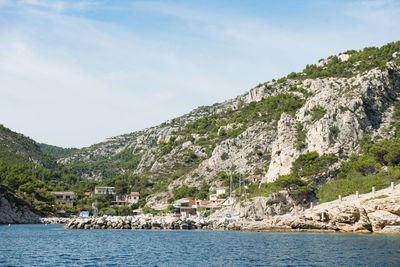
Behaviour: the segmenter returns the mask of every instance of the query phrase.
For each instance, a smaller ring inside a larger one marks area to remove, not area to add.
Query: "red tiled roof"
[[[131,192],[131,196],[137,196],[141,194],[138,192]]]
[[[91,192],[84,192],[84,194],[82,195],[86,196],[90,196]]]

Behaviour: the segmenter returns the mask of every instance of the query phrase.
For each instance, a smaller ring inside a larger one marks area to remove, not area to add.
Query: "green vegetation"
[[[0,125],[0,176],[2,188],[14,193],[9,196],[14,203],[27,203],[38,213],[49,214],[58,209],[64,209],[70,215],[82,209],[89,210],[95,198],[98,202],[100,214],[127,214],[130,208],[143,208],[145,212],[154,213],[146,204],[146,197],[165,190],[174,180],[180,180],[203,161],[211,156],[216,146],[225,140],[231,138],[237,138],[250,127],[260,122],[266,122],[273,129],[283,113],[293,116],[313,93],[300,86],[302,81],[291,81],[287,83],[289,79],[298,79],[332,77],[351,77],[361,72],[376,68],[383,69],[393,53],[400,50],[400,41],[377,48],[366,48],[361,51],[347,51],[351,58],[343,62],[336,56],[329,57],[326,66],[307,65],[301,73],[292,73],[278,80],[278,87],[289,89],[284,93],[279,93],[259,101],[245,104],[219,112],[214,112],[218,107],[200,107],[199,111],[212,114],[185,124],[177,119],[171,121],[177,130],[171,134],[170,138],[160,142],[153,141],[152,145],[159,148],[152,150],[154,156],[141,175],[133,174],[142,159],[142,151],[126,148],[114,156],[84,154],[66,168],[58,164],[54,161],[77,152],[76,148],[63,148],[37,143]],[[399,179],[400,149],[399,140],[384,140],[375,144],[367,138],[362,141],[363,155],[352,155],[348,161],[342,163],[338,179],[321,187],[318,194],[323,202],[340,194],[345,195],[357,191],[370,190],[371,184],[379,188]],[[328,170],[331,165],[339,161],[334,154],[319,155],[315,151],[300,155],[295,161],[290,175],[281,176],[273,183],[259,185],[249,185],[247,191],[254,195],[264,195],[284,189],[297,196],[305,196],[313,193],[316,189],[300,178],[308,180]],[[119,208],[111,207],[110,199],[97,197],[92,199],[80,198],[83,191],[93,191],[96,185],[114,186],[117,194],[127,194],[132,191],[140,191],[140,202],[130,207]],[[204,199],[209,197],[209,185],[203,182],[200,188],[184,185],[173,190],[174,200],[184,197]],[[55,205],[51,191],[73,191],[78,195],[76,204],[72,209]],[[303,123],[298,123],[295,148],[302,152],[306,147],[306,131]],[[269,165],[271,155],[257,147],[248,157]],[[229,186],[231,175],[236,182],[239,175],[233,167],[230,174],[222,172],[216,178],[225,186]],[[314,123],[326,115],[326,110],[317,104],[309,112]],[[395,128],[397,138],[400,138],[400,104],[395,103],[395,121],[389,131]],[[189,141],[200,147],[204,154],[193,152],[182,145]],[[340,130],[337,126],[329,127],[329,139],[334,140],[339,136]],[[103,182],[88,181],[80,177],[84,174],[105,178]],[[269,168],[261,165],[253,173],[261,176]],[[167,163],[161,168],[151,168],[154,162]],[[193,174],[193,178],[200,183],[205,178],[198,174]],[[122,142],[111,144],[115,149],[123,147]],[[231,155],[223,153],[220,159],[227,160]],[[381,171],[381,166],[389,166],[389,171]],[[340,107],[341,112],[347,112],[347,107]],[[177,152],[172,159],[170,152]],[[86,156],[91,160],[80,160]],[[297,97],[299,92],[305,97]],[[237,182],[233,189],[237,190]],[[267,88],[273,90],[279,88]]]
[[[320,200],[321,203],[331,201],[337,199],[339,195],[346,196],[351,194],[355,194],[358,190],[360,194],[365,193],[371,192],[372,185],[373,187],[374,185],[377,191],[386,187],[393,181],[397,181],[400,176],[400,172],[399,168],[394,170],[391,170],[387,173],[379,173],[375,175],[364,176],[360,177],[351,177],[344,179],[338,179],[321,187],[317,192],[317,196]]]
[[[157,211],[150,207],[146,206],[144,208],[143,206],[142,212],[145,214],[151,214],[156,215],[157,213]]]
[[[39,148],[43,151],[42,152],[48,155],[53,159],[56,160],[67,157],[73,154],[78,151],[80,150],[76,148],[64,148],[56,146],[46,144],[42,143],[38,143]]]
[[[400,141],[398,138],[391,140],[386,139],[376,143],[373,143],[367,135],[361,142],[363,153],[360,155],[352,155],[348,161],[342,163],[338,177],[338,179],[321,187],[317,194],[321,202],[331,201],[337,198],[339,194],[344,196],[355,193],[357,191],[364,193],[370,192],[373,185],[378,190],[388,186],[392,182],[397,182],[400,178]],[[388,166],[388,170],[381,170],[381,166]]]
[[[255,197],[256,196],[267,196],[271,194],[271,193],[275,193],[282,190],[287,190],[291,196],[297,198],[295,199],[300,199],[305,198],[310,195],[314,194],[315,188],[307,182],[293,175],[285,175],[280,177],[272,183],[265,183],[260,185],[256,184],[252,184],[248,185],[247,193],[251,196]]]
[[[318,105],[317,105],[312,108],[311,108],[310,112],[311,110],[312,121],[316,121],[320,119],[326,114],[326,110],[322,107]]]
[[[17,197],[9,199],[15,203],[20,204],[24,203],[32,207],[35,212],[45,215],[54,212],[57,208],[54,201],[54,196],[49,192],[54,191],[65,191],[73,188],[77,190],[84,189],[80,177],[59,166],[46,155],[42,152],[35,142],[29,138],[14,132],[0,125],[0,180],[2,188],[6,188]]]
[[[187,185],[183,185],[180,187],[176,188],[175,187],[173,191],[174,199],[176,200],[182,198],[195,198],[198,192],[198,189],[195,187],[188,187]]]
[[[304,104],[305,100],[291,93],[286,93],[266,98],[259,102],[254,102],[242,105],[239,109],[234,110],[230,108],[223,112],[213,114],[196,120],[173,132],[169,139],[158,143],[159,153],[154,153],[156,160],[163,162],[174,149],[174,153],[182,153],[182,162],[175,162],[172,168],[166,168],[161,172],[147,174],[154,177],[154,188],[150,191],[157,192],[164,190],[173,181],[181,177],[199,164],[205,159],[211,157],[216,146],[221,142],[229,138],[236,138],[249,127],[260,121],[271,122],[276,123],[280,118],[283,112],[292,115]],[[186,151],[182,148],[182,144],[189,141],[197,145],[202,146],[202,150],[207,156],[200,158],[192,151]],[[222,160],[226,160],[230,157],[228,153],[224,153],[220,156]],[[178,170],[181,175],[175,175]],[[195,135],[201,136],[195,139]],[[229,181],[224,181],[224,183],[229,183]]]
[[[336,56],[332,56],[327,59],[328,62],[325,66],[309,65],[301,72],[288,74],[287,78],[292,79],[298,79],[334,77],[354,77],[358,72],[362,72],[370,70],[374,68],[384,69],[387,61],[391,59],[393,52],[400,52],[400,41],[396,42],[389,43],[379,48],[373,47],[367,47],[360,51],[350,50],[343,53],[350,55],[349,59],[346,61],[342,61]],[[285,82],[286,78],[278,79],[278,82]]]
[[[34,160],[43,166],[52,167],[54,164],[53,160],[51,160],[49,156],[43,154],[36,142],[29,138],[21,134],[14,132],[0,124],[0,159],[4,162],[10,163],[12,164],[18,162],[30,161]]]
[[[89,161],[80,161],[68,167],[72,172],[81,174],[85,173],[89,173],[100,174],[106,179],[112,178],[120,174],[120,169],[131,170],[135,170],[141,160],[142,154],[134,154],[132,148],[128,148],[111,157],[105,156],[98,156],[95,160]]]
[[[303,94],[303,95],[306,99],[312,96],[313,94],[313,93],[306,90],[306,89],[299,86],[294,85],[290,85],[289,87],[289,91],[292,92],[299,92]],[[295,77],[289,77],[289,76],[287,77],[291,79]]]
[[[296,127],[297,133],[296,139],[295,146],[296,149],[301,150],[305,148],[306,148],[306,141],[305,143],[306,138],[306,134],[308,134],[304,131],[304,127],[302,123],[300,122],[299,121]]]
[[[192,151],[187,152],[184,156],[183,160],[185,163],[189,163],[194,162],[197,158],[198,160],[198,156]]]
[[[200,189],[196,195],[196,199],[202,199],[204,200],[209,198],[209,191],[210,187],[207,183],[203,181],[202,185],[201,185]]]
[[[330,136],[329,134],[330,140],[334,140],[339,136],[340,130],[338,126],[334,126],[330,127]]]
[[[280,94],[278,95],[269,97],[258,102],[252,102],[248,104],[244,104],[240,109],[236,110],[229,109],[222,113],[210,115],[210,116],[199,119],[191,123],[187,124],[185,129],[184,129],[176,134],[182,136],[187,136],[194,133],[204,136],[205,135],[209,135],[209,137],[228,137],[232,138],[238,135],[251,125],[258,121],[267,121],[278,120],[283,112],[293,115],[304,103],[304,100],[292,94]],[[222,131],[218,134],[219,129],[223,126],[229,125],[227,124],[232,124],[236,125],[241,124],[248,126],[244,128],[242,127]]]
[[[229,158],[229,154],[226,152],[225,152],[221,155],[221,159],[223,160],[227,160]]]
[[[312,151],[314,152],[309,152],[301,155],[296,159],[292,166],[292,172],[294,176],[299,177],[303,177],[317,174],[328,170],[329,166],[338,161],[338,158],[333,154],[326,154],[319,156],[318,152]]]
[[[236,110],[229,109],[224,112],[207,116],[189,123],[183,128],[175,132],[168,142],[160,142],[158,146],[161,152],[160,157],[169,153],[175,148],[180,146],[185,142],[190,141],[194,142],[193,134],[197,134],[203,136],[197,140],[196,144],[203,146],[208,158],[210,157],[216,145],[222,141],[231,138],[235,138],[255,123],[259,121],[271,122],[279,120],[283,112],[293,115],[306,101],[292,94],[285,93],[269,97],[258,102],[253,102],[248,104],[244,104],[240,109]],[[231,125],[229,129],[220,128],[227,125]],[[223,155],[223,159],[227,159],[229,155]],[[186,157],[187,161],[191,159]]]
[[[72,170],[59,165],[42,152],[35,142],[29,138],[11,131],[3,126],[0,126],[0,178],[2,191],[6,192],[10,201],[18,205],[25,204],[31,207],[33,211],[39,214],[44,215],[54,214],[57,210],[64,210],[66,215],[76,214],[80,210],[88,210],[92,212],[92,204],[96,199],[98,203],[99,214],[114,214],[110,199],[105,198],[100,196],[96,196],[90,199],[82,197],[83,192],[88,191],[93,192],[95,186],[99,185],[114,186],[115,190],[118,194],[127,194],[132,190],[141,192],[141,198],[138,204],[141,207],[145,205],[145,199],[150,192],[146,189],[152,185],[147,178],[135,175],[116,175],[110,179],[102,183],[82,179],[77,173]],[[113,157],[119,160],[117,167],[134,167],[140,162],[140,156],[136,155],[132,155],[132,150],[127,149]],[[74,207],[69,207],[60,205],[56,205],[52,191],[71,191],[75,192],[75,198],[76,202]],[[122,215],[127,213],[127,207],[121,207],[114,210],[115,214]]]

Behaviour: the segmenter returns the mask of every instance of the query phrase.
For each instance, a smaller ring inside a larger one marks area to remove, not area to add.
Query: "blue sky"
[[[105,138],[146,128],[186,113],[200,105],[210,105],[242,94],[259,83],[283,76],[293,71],[300,71],[306,64],[315,63],[318,59],[350,49],[360,49],[367,46],[378,46],[400,39],[400,1],[381,0],[345,1],[214,1],[82,1],[28,0],[22,1],[0,0],[0,122],[15,131],[21,132],[40,142],[67,147],[83,147],[99,142]]]

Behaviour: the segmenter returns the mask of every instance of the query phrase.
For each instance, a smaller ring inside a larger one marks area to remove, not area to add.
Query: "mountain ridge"
[[[351,153],[359,151],[359,142],[366,134],[378,140],[395,136],[393,124],[394,103],[398,101],[399,89],[400,42],[394,42],[380,48],[366,48],[360,51],[350,50],[337,56],[332,56],[314,65],[309,65],[300,73],[291,73],[286,77],[261,84],[239,96],[224,102],[198,108],[189,113],[156,126],[132,133],[110,138],[105,141],[80,150],[69,157],[60,159],[59,162],[80,173],[89,180],[104,181],[120,176],[125,176],[126,186],[136,190],[150,190],[153,197],[149,199],[149,203],[164,202],[173,196],[173,189],[185,185],[199,188],[204,181],[213,187],[226,184],[228,176],[241,174],[247,180],[256,175],[264,177],[263,182],[272,182],[280,176],[290,174],[294,162],[300,155],[316,151],[320,157],[329,152],[334,154],[339,159],[325,170],[325,177],[320,178],[319,184],[332,180],[343,161],[347,160]],[[149,187],[132,186],[132,180],[145,179],[149,181]]]
[[[245,182],[249,196],[264,196],[283,189],[291,191],[282,197],[279,207],[285,203],[306,203],[317,196],[330,198],[321,194],[340,177],[356,177],[372,179],[372,184],[381,186],[398,178],[397,161],[377,159],[376,148],[396,156],[400,113],[400,40],[379,48],[366,48],[360,51],[350,50],[337,56],[332,56],[313,65],[308,65],[301,73],[291,73],[280,79],[263,83],[232,99],[209,106],[202,106],[188,113],[155,126],[127,134],[108,138],[102,142],[77,150],[70,150],[31,141],[35,151],[41,150],[50,155],[43,157],[52,162],[49,156],[55,157],[65,176],[63,187],[53,184],[52,188],[67,189],[76,191],[93,190],[95,185],[115,186],[118,192],[141,191],[141,207],[169,203],[179,196],[195,197],[219,186],[228,186],[232,176],[234,192],[238,193],[239,177]],[[364,156],[368,158],[370,173],[365,173],[353,166],[361,164],[357,159]],[[388,175],[369,177],[378,173],[381,167],[390,163],[395,165]],[[385,148],[385,140],[393,140],[394,151]],[[252,177],[262,177],[262,185],[251,184]],[[375,142],[374,151],[366,149],[364,143]]]

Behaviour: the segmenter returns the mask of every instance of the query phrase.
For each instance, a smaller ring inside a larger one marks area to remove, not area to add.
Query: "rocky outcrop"
[[[234,203],[234,205],[226,207],[215,212],[212,216],[215,217],[222,217],[226,214],[231,214],[246,220],[259,221],[286,214],[295,214],[299,211],[301,211],[310,207],[310,203],[318,201],[313,194],[307,196],[295,197],[291,196],[287,191],[281,191],[279,192],[272,193],[266,197],[254,197],[253,199]]]
[[[351,78],[340,78],[306,79],[299,85],[290,84],[286,87],[307,88],[312,95],[294,117],[282,115],[277,126],[278,134],[272,145],[271,160],[268,171],[262,182],[272,182],[280,175],[289,174],[292,163],[300,154],[311,151],[317,151],[320,155],[330,153],[337,155],[349,155],[357,151],[360,139],[367,134],[373,137],[388,138],[392,136],[394,132],[391,126],[393,110],[389,103],[399,99],[400,93],[400,77],[398,73],[398,67],[391,62],[389,62],[385,71],[374,69]],[[296,128],[300,123],[306,136],[302,148],[294,146],[298,133]],[[317,113],[316,107],[320,112],[319,117]],[[333,170],[339,166],[332,166]]]
[[[10,192],[6,192],[4,193],[0,193],[0,224],[20,224],[35,223],[39,223],[39,216],[31,211],[29,207],[23,204],[18,204],[9,200],[14,196]]]
[[[264,223],[279,226],[289,226],[295,229],[311,229],[328,230],[348,232],[366,232],[389,233],[400,233],[400,184],[393,189],[389,188],[373,193],[364,194],[359,196],[353,195],[342,199],[322,204],[298,213],[279,216],[266,221]]]

